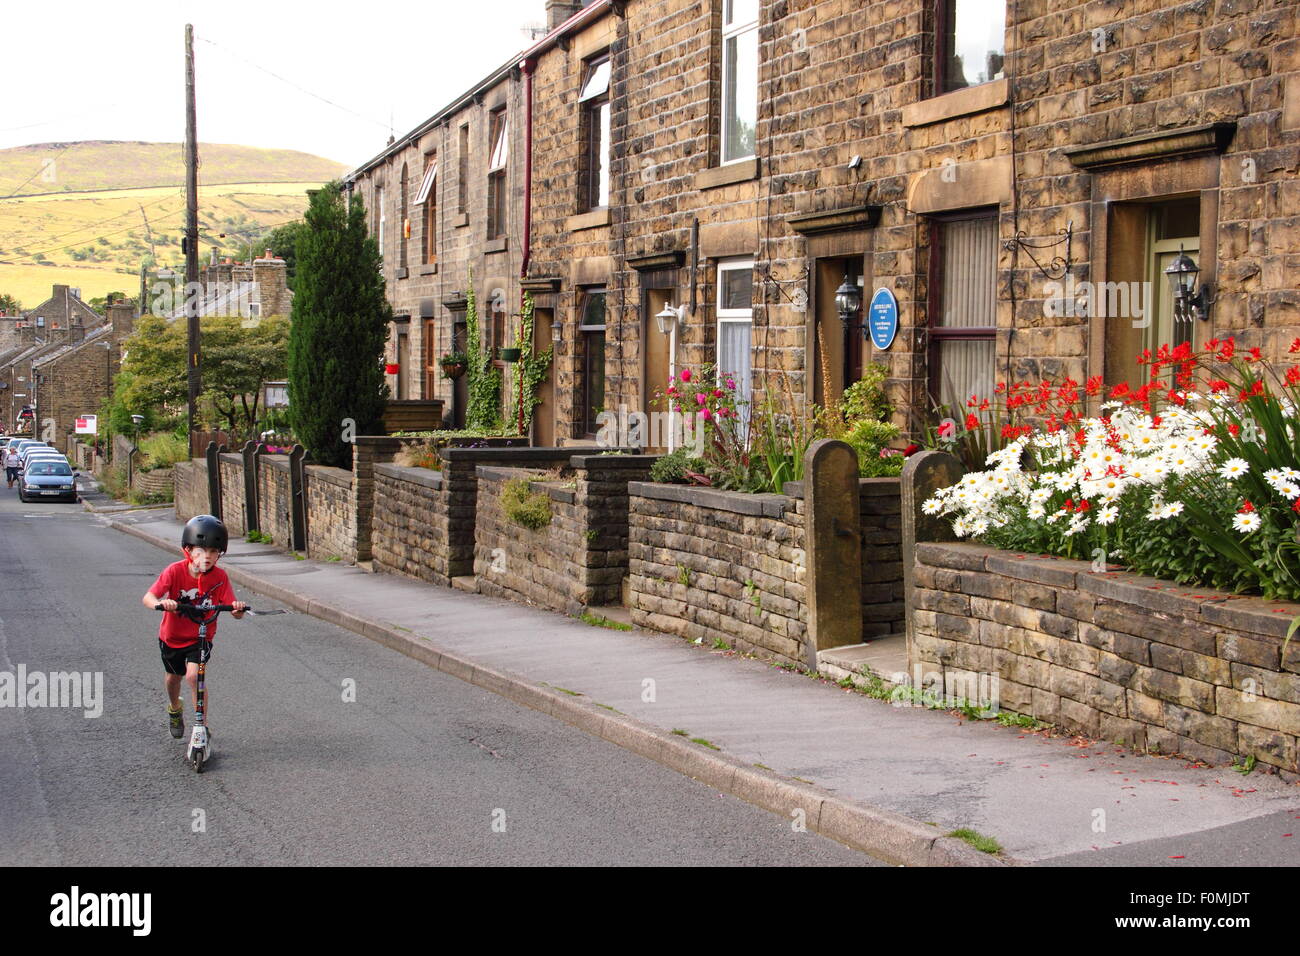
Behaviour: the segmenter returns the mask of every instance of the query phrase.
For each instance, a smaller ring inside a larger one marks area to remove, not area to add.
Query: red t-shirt
[[[202,603],[206,597],[213,604],[234,604],[235,596],[227,575],[221,568],[215,567],[201,576],[201,580],[190,573],[188,560],[183,559],[172,564],[163,570],[149,591],[158,598],[168,598],[179,601],[185,596],[192,603]],[[163,611],[158,637],[168,646],[176,649],[197,643],[200,624],[180,614]],[[208,625],[207,638],[211,642],[216,632],[216,620]]]

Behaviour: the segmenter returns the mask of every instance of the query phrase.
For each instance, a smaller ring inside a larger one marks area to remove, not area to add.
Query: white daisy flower
[[[931,498],[924,503],[922,507],[923,513],[929,515],[937,514],[941,510],[942,506],[941,502],[936,498]]]
[[[1178,516],[1183,512],[1185,507],[1183,502],[1171,502],[1162,509],[1161,517],[1166,518]]]
[[[1096,523],[1103,526],[1110,525],[1117,519],[1118,513],[1118,508],[1113,505],[1108,504],[1097,512],[1096,517]]]
[[[1228,479],[1233,479],[1241,477],[1249,472],[1249,465],[1245,460],[1238,458],[1231,458],[1224,462],[1220,467],[1217,473],[1222,477]]]
[[[1256,530],[1261,526],[1261,519],[1257,513],[1237,513],[1233,519],[1233,529],[1240,532],[1247,533]]]

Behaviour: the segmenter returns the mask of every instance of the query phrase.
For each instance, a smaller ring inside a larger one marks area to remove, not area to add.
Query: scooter
[[[186,761],[196,773],[202,773],[212,754],[211,735],[206,724],[205,707],[205,668],[212,646],[207,640],[208,625],[214,623],[221,612],[234,612],[235,606],[226,604],[217,605],[206,603],[200,604],[180,603],[175,613],[182,614],[199,623],[199,642],[201,649],[197,674],[195,720],[185,756]],[[269,610],[257,610],[246,608],[245,613],[256,616],[265,616],[285,613],[283,609]]]

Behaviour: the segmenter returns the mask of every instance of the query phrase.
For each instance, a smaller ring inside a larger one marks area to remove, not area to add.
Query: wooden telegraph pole
[[[188,23],[185,28],[186,126],[186,226],[185,243],[186,265],[185,311],[188,334],[188,424],[192,456],[197,413],[197,403],[201,388],[199,306],[202,297],[194,294],[199,278],[198,253],[198,175],[193,38],[193,27]]]

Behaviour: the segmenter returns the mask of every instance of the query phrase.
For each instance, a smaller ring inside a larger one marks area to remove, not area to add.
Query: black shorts
[[[205,664],[211,658],[212,645],[209,641],[206,646],[206,653],[202,653],[200,642],[178,648],[169,647],[159,638],[160,651],[166,672],[173,675],[182,676],[186,674],[188,662],[199,664],[201,657]]]
[[[19,473],[19,468],[15,467],[6,467],[7,480],[12,481],[17,480]]]

